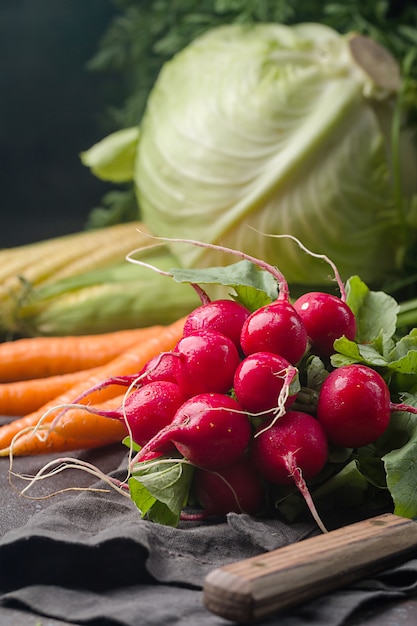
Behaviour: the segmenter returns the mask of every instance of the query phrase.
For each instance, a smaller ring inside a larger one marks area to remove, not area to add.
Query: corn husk
[[[185,315],[201,303],[195,291],[190,285],[176,283],[170,278],[145,267],[124,260],[114,265],[55,281],[30,289],[16,306],[9,320],[9,330],[19,335],[28,336],[42,335],[49,336],[90,334],[108,332],[112,330],[134,328],[159,324],[167,324]],[[146,254],[146,261],[163,270],[167,270],[179,264],[167,248],[156,252],[151,251]]]
[[[28,334],[25,324],[21,325],[19,319],[19,311],[33,298],[37,299],[38,291],[46,287],[52,288],[65,279],[71,280],[75,277],[79,278],[88,272],[110,268],[121,263],[126,263],[125,256],[138,247],[145,247],[153,245],[153,240],[148,236],[149,232],[141,222],[131,222],[94,230],[87,230],[12,248],[4,248],[0,250],[0,332],[5,336],[13,336],[15,332]],[[104,275],[101,282],[106,282]],[[42,331],[33,330],[38,334]]]

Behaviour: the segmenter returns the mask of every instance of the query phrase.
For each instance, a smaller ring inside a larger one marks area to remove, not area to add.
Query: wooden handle
[[[238,623],[249,623],[277,612],[294,606],[387,568],[406,559],[412,549],[417,548],[417,522],[390,514],[384,514],[259,555],[217,568],[208,574],[204,582],[203,599],[205,605],[211,612]]]

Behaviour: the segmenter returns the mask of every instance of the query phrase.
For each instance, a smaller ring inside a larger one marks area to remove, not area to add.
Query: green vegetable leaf
[[[150,520],[154,522],[163,524],[168,526],[177,527],[179,520],[179,514],[175,514],[169,507],[159,500],[155,500],[154,504],[152,506],[148,511],[147,516]]]
[[[387,485],[394,503],[394,513],[409,518],[417,517],[417,500],[416,496],[417,474],[417,416],[406,412],[395,412],[392,416],[389,431],[394,439],[401,440],[406,439],[405,443],[399,447],[391,450],[382,457],[385,466]],[[407,398],[407,403],[417,406],[417,396]]]
[[[334,343],[334,348],[338,352],[331,356],[331,364],[336,367],[353,363],[362,363],[374,367],[382,367],[387,365],[387,359],[384,357],[376,346],[379,346],[379,342],[368,344],[359,344],[347,339],[346,337],[338,338]]]
[[[331,356],[331,363],[334,368],[354,363],[361,363],[376,368],[382,368],[387,377],[391,377],[391,391],[412,391],[417,384],[417,329],[413,329],[410,333],[396,342],[383,331],[368,344],[363,344],[348,340],[344,337],[338,339],[333,343],[336,353]],[[368,315],[368,308],[359,306],[358,315],[359,321],[361,313]]]
[[[417,329],[413,329],[408,335],[399,340],[389,354],[389,362],[387,367],[391,374],[391,387],[393,391],[402,392],[406,391],[411,392],[417,388]]]
[[[348,280],[346,285],[347,303],[352,310],[357,320],[357,335],[356,339],[358,343],[370,343],[382,335],[386,338],[391,338],[396,331],[397,317],[399,306],[395,299],[386,293],[381,291],[371,291],[363,281],[357,276],[353,276]]]
[[[149,519],[154,522],[169,526],[176,527],[178,524],[179,518],[178,514],[176,514],[164,503],[160,501],[149,492],[149,490],[136,479],[132,477],[129,480],[129,486],[131,497],[141,512],[142,518],[146,516]]]
[[[272,299],[263,291],[258,289],[254,287],[246,286],[241,286],[235,285],[234,290],[236,294],[235,300],[239,301],[243,305],[247,307],[250,311],[254,311],[261,307],[270,303]]]
[[[328,375],[328,372],[325,367],[324,364],[319,357],[312,355],[307,360],[305,370],[307,387],[312,390],[319,391],[323,382]]]
[[[314,491],[314,498],[316,503],[320,502],[322,506],[336,506],[353,507],[358,506],[364,501],[366,493],[368,489],[368,481],[360,469],[360,464],[356,460],[352,460],[343,467],[343,468]]]
[[[130,493],[131,498],[135,503],[139,509],[141,513],[142,517],[144,517],[148,511],[149,511],[156,501],[156,497],[152,496],[148,489],[135,478],[131,477],[128,482]]]
[[[417,328],[414,328],[409,334],[403,337],[396,343],[389,356],[390,358],[390,365],[399,371],[408,372],[416,371],[417,345]]]
[[[134,173],[134,165],[137,146],[140,134],[139,128],[137,126],[130,128],[121,130],[113,133],[103,139],[94,145],[88,150],[81,153],[81,160],[83,164],[90,168],[93,173],[100,179],[113,182],[123,182],[132,181]]]
[[[319,510],[325,510],[343,507],[344,508],[351,508],[358,507],[364,503],[369,486],[368,481],[360,469],[358,461],[352,459],[339,471],[326,480],[319,486],[313,490],[311,489],[313,499]],[[293,493],[276,503],[276,507],[285,518],[289,521],[294,521],[305,507],[305,503],[298,493]]]
[[[379,489],[387,490],[385,470],[384,466],[380,458],[376,456],[362,455],[358,453],[356,461],[361,472],[368,482],[370,484]]]
[[[353,363],[362,363],[371,367],[382,368],[390,365],[391,370],[397,370],[395,362],[400,357],[406,359],[402,364],[398,363],[398,367],[407,367],[410,358],[405,356],[413,341],[413,337],[407,342],[400,343],[397,348],[393,338],[396,331],[397,314],[399,306],[393,297],[381,291],[371,291],[365,283],[357,276],[353,276],[346,283],[346,301],[356,317],[357,327],[356,341],[352,341],[343,336],[334,342],[335,353],[331,358],[331,363],[334,368]]]
[[[247,260],[243,260],[236,263],[225,266],[196,269],[171,268],[170,272],[176,282],[227,286],[233,288],[237,295],[237,299],[250,309],[253,310],[276,299],[278,294],[278,287],[275,279],[270,273],[260,269],[253,263]]]
[[[417,375],[417,350],[410,350],[405,356],[395,361],[388,363],[388,368],[396,373],[403,374],[411,376],[413,380],[413,384],[415,384]],[[411,383],[411,378],[407,385],[408,389]],[[405,386],[403,389],[406,390]]]
[[[151,464],[146,464],[141,468],[140,463],[136,466],[132,476],[129,480],[129,485],[131,497],[141,512],[142,517],[146,516],[153,521],[166,525],[177,526],[181,512],[187,502],[188,496],[193,474],[193,467],[179,459],[170,461],[165,459]]]
[[[128,436],[126,436],[122,441],[121,443],[133,451],[140,451],[141,447]]]

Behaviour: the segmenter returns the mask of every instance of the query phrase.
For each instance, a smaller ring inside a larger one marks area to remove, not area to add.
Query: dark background
[[[109,93],[111,89],[116,90],[108,76],[88,70],[87,63],[96,51],[97,45],[116,10],[111,0],[0,0],[0,192],[1,214],[0,247],[9,247],[78,230],[84,228],[89,211],[98,204],[107,188],[80,163],[79,153],[104,136],[107,130],[101,115],[105,104],[118,95]]]

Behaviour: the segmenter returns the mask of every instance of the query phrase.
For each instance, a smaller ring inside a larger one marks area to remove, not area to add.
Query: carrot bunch
[[[138,329],[112,332],[99,335],[60,337],[33,337],[0,344],[0,415],[11,416],[12,420],[0,427],[0,456],[9,456],[11,448],[14,456],[42,454],[100,447],[119,441],[128,433],[123,422],[91,414],[81,408],[73,408],[66,411],[63,420],[55,420],[63,405],[72,403],[85,392],[110,377],[127,375],[139,372],[153,356],[172,349],[182,335],[184,318],[166,326],[158,325]],[[118,385],[111,385],[85,396],[79,403],[109,408],[120,406],[124,395]]]

